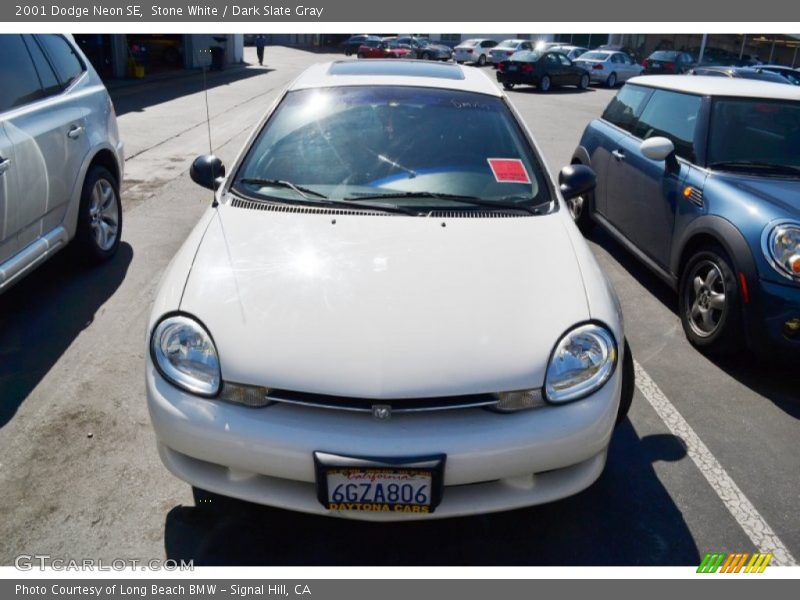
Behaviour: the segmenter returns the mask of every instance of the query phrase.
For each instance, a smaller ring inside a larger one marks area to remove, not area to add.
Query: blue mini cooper
[[[663,76],[633,78],[618,92],[601,117],[588,124],[573,157],[573,164],[589,165],[597,174],[596,190],[568,202],[574,219],[585,234],[597,223],[678,292],[680,317],[687,337],[695,346],[711,352],[734,351],[746,345],[760,354],[777,351],[785,357],[800,358],[800,89],[766,82],[709,77]]]

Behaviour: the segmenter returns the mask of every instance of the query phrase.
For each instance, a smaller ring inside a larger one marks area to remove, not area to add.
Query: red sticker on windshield
[[[487,160],[491,168],[497,182],[526,183],[531,183],[525,166],[521,160],[517,159],[511,159],[489,158]]]

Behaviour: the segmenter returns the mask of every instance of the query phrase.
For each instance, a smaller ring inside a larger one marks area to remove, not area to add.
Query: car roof
[[[366,61],[345,60],[314,64],[306,69],[289,87],[290,91],[297,90],[330,87],[359,86],[405,86],[447,89],[485,94],[500,97],[503,92],[479,69],[449,63],[396,59],[374,59]]]
[[[629,79],[627,83],[655,88],[682,92],[699,95],[784,99],[793,100],[800,100],[800,91],[793,86],[770,82],[747,79],[714,77],[710,76],[662,75],[651,75],[649,76],[639,76]]]
[[[530,40],[521,39],[513,38],[508,38],[510,39],[505,39],[500,42],[501,44],[504,43],[512,42],[517,43],[530,42]]]

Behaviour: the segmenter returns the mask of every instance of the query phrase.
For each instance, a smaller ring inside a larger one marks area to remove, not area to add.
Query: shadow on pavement
[[[506,90],[506,93],[514,94],[515,93],[538,93],[550,95],[578,94],[591,93],[595,92],[596,90],[590,87],[583,90],[572,86],[560,87],[552,87],[548,92],[540,92],[537,87],[524,84],[518,84],[511,90]]]
[[[253,77],[266,74],[274,70],[266,67],[255,67],[250,68],[242,67],[233,68],[219,72],[207,72],[205,82],[201,71],[196,71],[189,75],[130,84],[109,89],[109,93],[112,98],[117,116],[121,116],[127,113],[143,111],[147,107],[168,102],[177,98],[239,81]]]
[[[71,248],[65,249],[26,277],[0,297],[0,427],[5,426],[13,417],[19,407],[80,333],[93,321],[96,312],[113,294],[123,281],[133,256],[132,247],[123,241],[112,261],[93,267],[78,265]]]
[[[165,516],[165,546],[167,558],[193,560],[195,565],[493,565],[698,565],[699,552],[680,512],[657,477],[651,464],[657,461],[678,461],[687,454],[679,439],[668,434],[639,438],[628,420],[615,433],[605,471],[598,481],[582,494],[551,504],[492,515],[420,522],[378,524],[308,515],[236,501],[218,509],[177,506]]]

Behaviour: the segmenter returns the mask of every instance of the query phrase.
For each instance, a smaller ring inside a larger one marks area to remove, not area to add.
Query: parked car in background
[[[480,66],[484,66],[489,59],[489,51],[497,45],[497,41],[489,39],[484,39],[476,38],[474,39],[469,39],[458,44],[454,49],[454,59],[460,63],[474,63]]]
[[[792,84],[787,78],[772,72],[763,70],[757,67],[738,67],[716,66],[697,66],[689,71],[689,75],[736,78],[766,81],[781,84]]]
[[[535,50],[531,51],[520,51],[498,64],[496,76],[505,89],[509,90],[520,84],[532,85],[542,92],[547,92],[553,87],[569,85],[582,89],[588,88],[590,81],[589,72],[571,61],[564,54],[554,51],[541,52]]]
[[[0,130],[0,292],[4,291],[27,273],[65,247],[71,240],[84,258],[92,263],[110,259],[118,248],[122,227],[122,209],[120,199],[120,183],[123,173],[123,145],[119,137],[113,104],[100,78],[70,36],[47,34],[26,35],[0,34],[0,53],[3,57],[0,67]]]
[[[358,48],[357,57],[362,59],[371,58],[413,58],[413,51],[407,46],[398,44],[395,37],[375,40],[367,40],[363,45]]]
[[[372,43],[381,40],[380,36],[361,34],[359,35],[354,35],[344,41],[340,45],[345,55],[348,56],[357,53],[358,49],[368,41]]]
[[[497,46],[489,50],[489,61],[495,66],[510,57],[516,52],[525,50],[529,51],[533,49],[533,43],[528,40],[514,39],[502,40]]]
[[[409,57],[425,60],[436,60],[447,61],[453,58],[453,49],[446,45],[434,43],[426,38],[411,36],[401,36],[396,39],[394,43],[399,46],[403,46],[407,47],[412,51]]]
[[[596,47],[594,50],[599,50],[617,52],[621,52],[627,55],[631,58],[633,62],[638,62],[637,55],[635,51],[628,46],[620,44],[604,44]]]
[[[690,48],[687,52],[697,59],[698,66],[704,65],[715,66],[736,66],[740,61],[739,55],[728,50],[706,46],[702,52],[702,58],[700,58],[701,48],[697,47]]]
[[[578,46],[566,45],[557,45],[548,49],[551,51],[559,52],[566,55],[569,59],[574,61],[584,53],[588,52],[588,48]]]
[[[618,299],[563,203],[565,199],[592,189],[595,175],[586,167],[566,166],[556,183],[547,171],[528,130],[497,86],[480,70],[453,64],[388,60],[322,63],[308,68],[276,102],[227,174],[218,158],[199,156],[190,173],[196,182],[215,191],[215,199],[166,270],[151,313],[146,344],[146,396],[161,459],[171,472],[194,486],[199,508],[215,509],[220,494],[314,514],[379,521],[440,518],[521,508],[570,496],[590,486],[603,470],[612,433],[628,412],[634,388],[634,365],[625,337]]]
[[[792,86],[736,78],[668,76],[634,78],[621,89],[601,117],[587,125],[572,161],[592,168],[599,176],[595,192],[577,197],[569,203],[574,219],[585,233],[597,222],[677,292],[680,321],[689,340],[699,348],[715,352],[736,352],[746,345],[765,356],[790,358],[800,356],[800,94]]]
[[[785,66],[779,65],[761,65],[755,68],[760,70],[775,73],[783,77],[794,85],[800,85],[800,70]]]
[[[695,64],[695,59],[690,53],[671,50],[660,50],[654,52],[646,59],[642,62],[644,69],[643,74],[683,74],[689,71]]]
[[[602,84],[612,88],[618,84],[642,73],[644,67],[635,63],[629,55],[620,51],[595,50],[582,54],[574,63],[590,72],[590,82]]]

